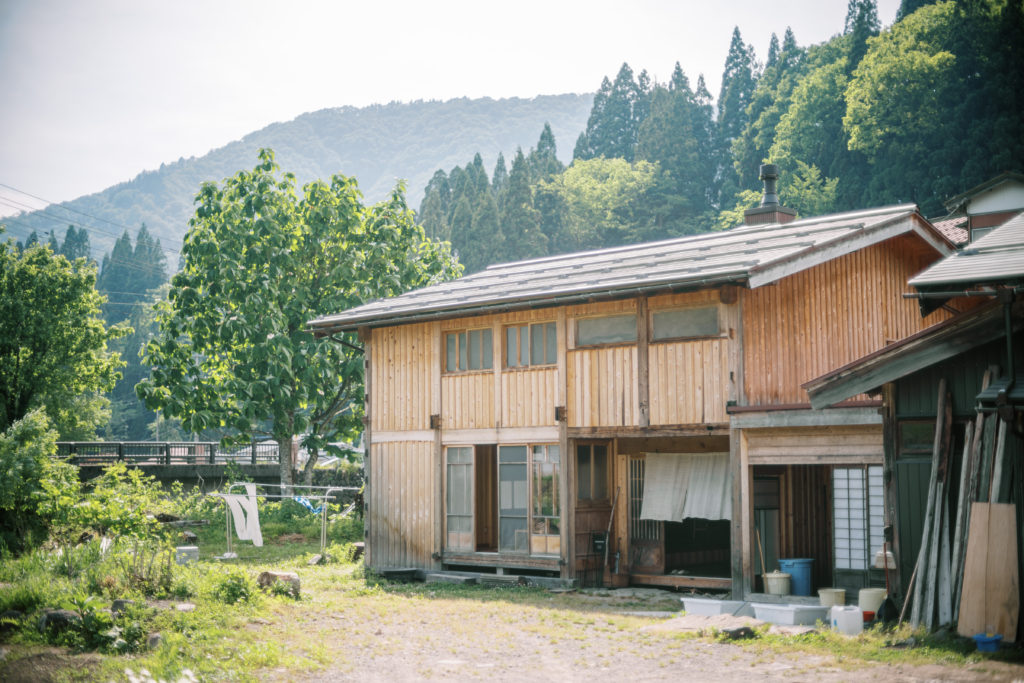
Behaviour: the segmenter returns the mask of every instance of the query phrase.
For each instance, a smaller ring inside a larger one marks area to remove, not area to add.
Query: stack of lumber
[[[1000,633],[1006,641],[1015,641],[1019,606],[1019,586],[1015,505],[1001,503],[1008,498],[1011,465],[1006,462],[1006,424],[994,413],[978,413],[975,420],[967,425],[959,472],[952,471],[952,400],[943,379],[939,384],[937,417],[922,542],[907,598],[913,600],[910,624],[930,629],[955,624],[959,633],[968,637],[980,632]],[[998,370],[992,367],[984,376],[983,389]]]

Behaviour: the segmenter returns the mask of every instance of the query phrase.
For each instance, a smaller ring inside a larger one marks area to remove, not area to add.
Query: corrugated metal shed
[[[760,286],[837,256],[913,230],[944,254],[953,252],[952,244],[921,217],[913,203],[876,209],[828,215],[781,224],[742,226],[726,231],[655,242],[494,265],[483,271],[455,281],[438,284],[388,299],[378,300],[335,315],[324,316],[309,323],[314,330],[327,332],[434,319],[498,310],[557,305],[650,292],[693,289],[732,282]]]
[[[929,289],[991,283],[1012,284],[1016,281],[1024,281],[1024,212],[973,242],[969,247],[938,262],[910,280],[909,284],[920,289]]]

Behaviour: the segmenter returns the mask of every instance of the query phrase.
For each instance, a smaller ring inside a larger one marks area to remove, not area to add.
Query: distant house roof
[[[736,227],[730,230],[660,241],[495,265],[477,273],[316,319],[309,324],[314,331],[326,333],[356,329],[363,326],[379,326],[527,308],[577,303],[649,293],[691,290],[730,283],[759,287],[826,261],[909,232],[917,233],[943,255],[953,252],[953,244],[921,217],[913,203],[816,217],[786,223]]]
[[[983,193],[994,189],[1000,185],[1009,182],[1015,182],[1024,184],[1024,174],[1013,172],[1004,172],[962,193],[948,199],[943,203],[949,213],[955,213],[964,209],[967,203],[975,197]]]
[[[1024,284],[1024,213],[1021,213],[976,240],[966,248],[939,261],[910,280],[909,284],[920,289],[930,290],[990,284]]]
[[[968,228],[969,220],[966,215],[960,215],[958,216],[949,216],[942,218],[935,218],[929,219],[933,226],[955,245],[961,246],[969,242],[970,237]]]

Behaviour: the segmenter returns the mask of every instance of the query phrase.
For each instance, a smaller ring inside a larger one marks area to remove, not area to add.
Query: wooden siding
[[[910,291],[906,281],[939,257],[916,236],[902,236],[836,259],[785,278],[773,285],[742,291],[744,349],[743,360],[746,404],[763,405],[806,403],[808,399],[800,385],[950,316],[942,310],[921,319],[917,301],[902,299],[902,293]]]
[[[689,342],[651,344],[649,349],[651,425],[677,424],[728,423],[726,408],[729,380],[729,357],[728,339],[706,339]]]
[[[571,350],[567,355],[568,395],[567,418],[569,427],[624,426],[638,426],[639,403],[637,375],[637,350],[635,345]]]
[[[441,375],[441,405],[442,425],[444,429],[462,429],[491,428],[495,427],[494,391],[495,380],[493,372],[476,372],[465,374]]]
[[[372,330],[371,351],[372,392],[369,398],[372,431],[422,430],[429,428],[429,419],[431,412],[431,372],[433,353],[431,324],[417,324]]]
[[[883,438],[881,425],[867,425],[774,429],[745,429],[750,462],[754,465],[771,464],[883,464]]]
[[[372,477],[368,490],[366,523],[368,530],[369,565],[375,568],[416,566],[431,567],[434,545],[435,525],[442,522],[436,519],[435,511],[440,509],[434,489],[434,459],[432,442],[395,442],[383,444],[374,444],[371,449]]]
[[[555,426],[555,404],[557,393],[557,369],[552,367],[507,370],[501,373],[501,427]]]

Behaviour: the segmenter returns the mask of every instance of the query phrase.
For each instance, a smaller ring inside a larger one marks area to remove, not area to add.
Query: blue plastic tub
[[[1002,635],[998,634],[994,634],[990,635],[985,633],[979,633],[973,636],[973,638],[976,642],[977,650],[981,652],[995,652],[999,649],[1002,639]]]
[[[791,589],[793,595],[804,596],[812,596],[812,570],[813,558],[795,558],[791,559],[778,559],[781,571],[791,574]]]

